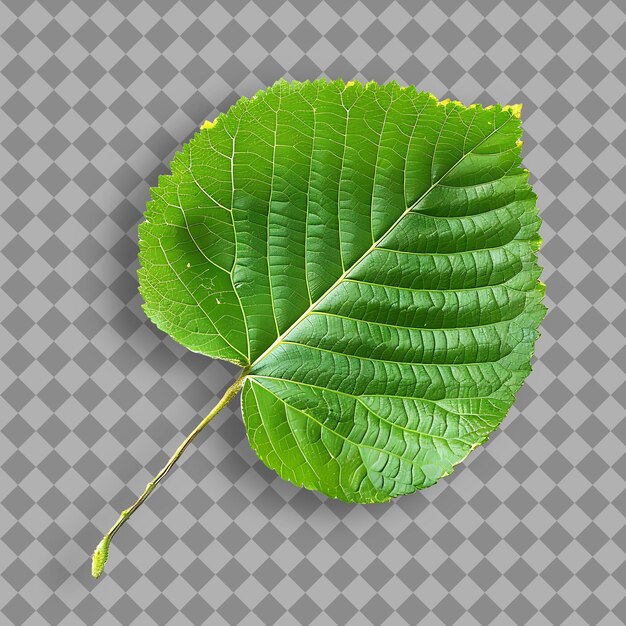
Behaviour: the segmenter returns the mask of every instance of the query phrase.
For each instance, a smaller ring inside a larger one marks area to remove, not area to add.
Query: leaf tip
[[[521,118],[521,113],[523,105],[523,104],[519,103],[517,104],[507,105],[503,107],[503,111],[510,111],[513,116],[517,118]]]

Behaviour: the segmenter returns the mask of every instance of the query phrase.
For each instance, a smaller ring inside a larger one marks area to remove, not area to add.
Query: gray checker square
[[[186,0],[177,2],[129,0],[5,0],[0,3],[0,355],[0,470],[0,623],[30,626],[44,624],[387,625],[613,625],[626,623],[626,271],[626,5],[620,0],[458,0],[434,1]],[[233,367],[184,351],[144,318],[136,288],[137,225],[149,193],[173,154],[204,120],[281,77],[304,79],[320,76],[412,83],[439,96],[470,102],[524,102],[525,162],[532,174],[544,223],[542,258],[549,310],[537,348],[534,369],[502,429],[449,478],[430,489],[385,505],[351,506],[294,488],[269,472],[249,449],[238,409],[227,409],[190,450],[179,467],[116,538],[106,575],[97,583],[90,578],[89,555],[99,538],[233,379]]]

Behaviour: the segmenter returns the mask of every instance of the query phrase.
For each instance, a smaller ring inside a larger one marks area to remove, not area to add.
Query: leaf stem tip
[[[96,579],[100,577],[103,572],[108,556],[110,540],[109,535],[105,535],[94,551],[92,559],[92,576]]]

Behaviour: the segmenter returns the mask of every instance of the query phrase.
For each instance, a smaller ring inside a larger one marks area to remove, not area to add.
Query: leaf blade
[[[226,245],[212,261],[230,265],[229,314],[216,320],[213,309],[203,312],[227,345],[205,351],[215,357],[234,348],[251,368],[241,397],[250,443],[265,463],[289,481],[350,501],[381,501],[428,486],[446,474],[499,425],[529,370],[537,326],[544,314],[536,253],[540,243],[535,197],[520,164],[520,124],[516,109],[465,107],[456,103],[442,104],[410,87],[315,82],[302,84],[281,82],[249,101],[240,102],[224,119],[192,141],[228,144],[223,132],[231,139],[230,173],[232,230],[222,228],[222,241],[235,241],[233,254]],[[207,191],[216,206],[229,189],[218,182]],[[204,262],[203,272],[213,276],[221,271]]]

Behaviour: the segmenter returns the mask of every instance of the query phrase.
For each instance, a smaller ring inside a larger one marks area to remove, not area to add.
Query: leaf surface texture
[[[171,176],[161,176],[140,229],[140,288],[148,315],[159,327],[189,349],[250,368],[242,392],[243,415],[250,443],[264,462],[289,481],[348,501],[379,502],[426,487],[446,475],[500,424],[528,372],[538,326],[545,312],[537,253],[540,243],[536,199],[520,160],[520,121],[516,108],[469,106],[440,102],[430,94],[399,86],[335,82],[289,83],[282,81],[251,99],[243,99],[201,131],[174,157]]]

